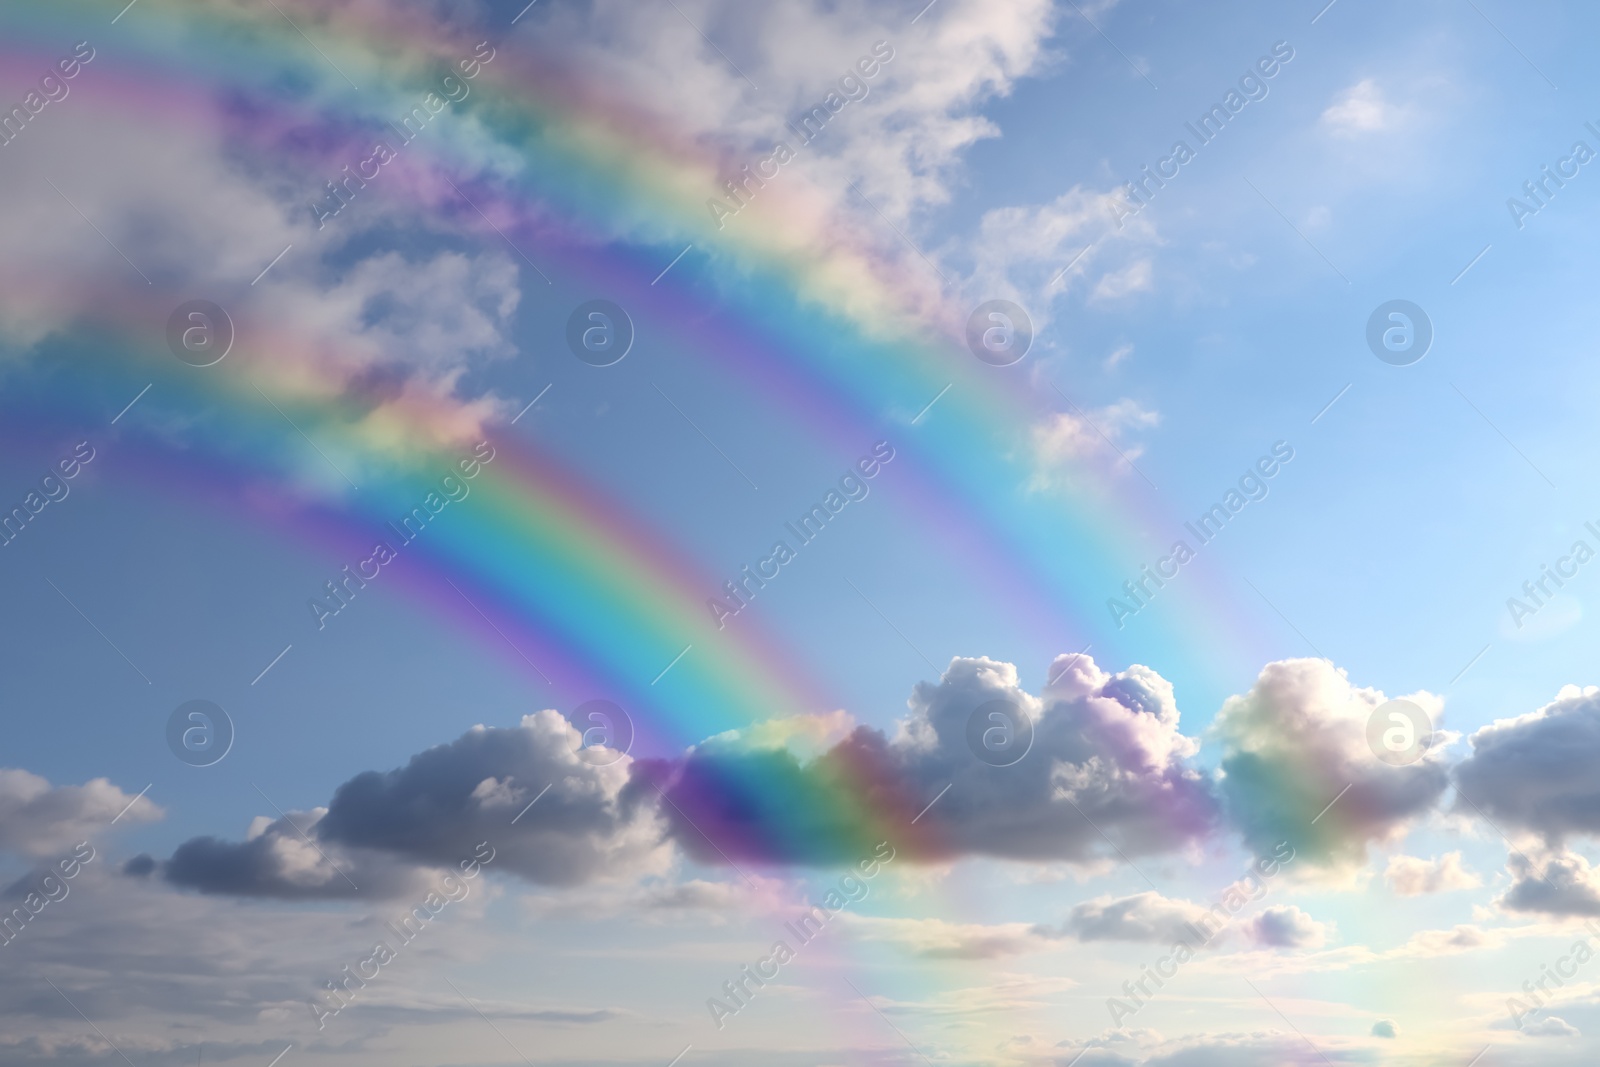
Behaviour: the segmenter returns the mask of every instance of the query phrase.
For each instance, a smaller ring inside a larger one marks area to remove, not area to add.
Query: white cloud
[[[1549,1037],[1560,1038],[1577,1037],[1582,1035],[1579,1030],[1558,1016],[1548,1016],[1540,1020],[1527,1023],[1521,1028],[1521,1032],[1529,1037],[1542,1038]]]
[[[1152,429],[1161,423],[1160,413],[1144,408],[1136,399],[1124,398],[1104,407],[1088,411],[1076,408],[1069,412],[1056,412],[1032,427],[1031,442],[1034,473],[1029,487],[1038,491],[1074,484],[1085,472],[1110,470],[1137,477],[1133,465],[1144,452],[1142,444],[1130,439],[1137,431]]]
[[[1051,320],[1050,300],[1075,289],[1088,288],[1093,299],[1111,299],[1149,286],[1151,273],[1149,261],[1128,258],[1155,241],[1155,228],[1146,218],[1134,217],[1119,231],[1112,207],[1116,194],[1094,191],[1075,185],[1048,203],[995,208],[985,212],[970,243],[974,267],[967,291],[973,300],[1004,298],[1016,301],[1028,310],[1038,332]]]
[[[1248,695],[1229,697],[1214,721],[1210,734],[1223,745],[1221,788],[1231,816],[1250,847],[1260,853],[1288,840],[1310,867],[1347,874],[1365,865],[1367,843],[1392,840],[1436,804],[1449,782],[1438,744],[1410,766],[1393,767],[1379,760],[1367,741],[1367,722],[1386,697],[1378,690],[1353,686],[1344,671],[1319,658],[1273,662],[1263,668]],[[1437,720],[1441,701],[1421,692],[1408,698]]]
[[[1106,275],[1095,285],[1091,298],[1097,301],[1113,301],[1137,292],[1147,291],[1152,288],[1153,265],[1149,259],[1138,259],[1120,270]]]
[[[1401,854],[1391,857],[1385,871],[1385,877],[1392,890],[1399,896],[1416,896],[1478,887],[1483,883],[1478,876],[1464,867],[1461,852],[1455,851],[1430,860]]]
[[[1322,113],[1320,121],[1324,127],[1334,134],[1346,137],[1381,131],[1394,127],[1402,112],[1386,99],[1383,92],[1373,79],[1365,78],[1343,90]]]
[[[1130,343],[1119,346],[1106,357],[1103,363],[1103,368],[1108,371],[1113,370],[1134,352],[1134,346]]]
[[[105,778],[96,778],[80,786],[53,786],[47,779],[20,769],[0,769],[0,847],[36,859],[48,859],[82,841],[95,842],[113,830],[112,820],[125,827],[158,820],[166,813],[146,796],[125,793]]]

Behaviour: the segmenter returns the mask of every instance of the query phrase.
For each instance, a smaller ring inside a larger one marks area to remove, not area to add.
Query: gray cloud
[[[283,818],[255,825],[245,841],[233,842],[207,836],[183,842],[161,869],[170,883],[212,894],[264,897],[280,899],[326,899],[395,898],[422,888],[421,871],[380,852],[319,845],[317,840],[326,809],[290,813]],[[144,864],[138,864],[126,873],[137,874]]]
[[[1596,872],[1584,857],[1575,853],[1552,853],[1537,859],[1522,853],[1513,853],[1507,862],[1514,881],[1498,901],[1501,907],[1513,912],[1530,912],[1569,917],[1600,915],[1600,872]]]
[[[1257,944],[1264,947],[1285,948],[1319,947],[1327,941],[1328,927],[1294,905],[1268,908],[1251,920],[1246,927],[1247,935]]]
[[[602,768],[578,758],[581,736],[558,713],[542,710],[511,729],[476,727],[456,740],[418,754],[403,768],[360,774],[338,788],[328,808],[273,821],[260,820],[244,842],[199,838],[183,843],[164,867],[168,881],[205,892],[268,897],[395,897],[412,891],[426,869],[453,867],[472,854],[478,842],[488,842],[497,853],[491,869],[508,871],[536,883],[561,886],[644,872],[660,861],[660,831],[650,809],[622,796],[628,777],[627,758]]]
[[[1179,715],[1170,683],[1140,665],[1115,675],[1100,670],[1089,657],[1060,657],[1050,668],[1054,681],[1037,697],[1021,688],[1015,666],[984,658],[954,658],[938,683],[918,683],[894,737],[864,726],[814,762],[803,763],[788,751],[750,748],[733,741],[701,746],[680,763],[642,761],[635,767],[639,794],[662,790],[671,802],[665,810],[674,839],[699,860],[716,863],[728,858],[781,863],[827,864],[852,861],[871,848],[860,820],[829,799],[866,781],[868,806],[901,826],[907,856],[928,861],[970,854],[1021,860],[1090,861],[1112,852],[1107,837],[1126,855],[1168,853],[1207,836],[1219,816],[1208,780],[1188,763],[1198,744],[1179,732]],[[968,743],[969,722],[992,701],[1001,701],[1033,724],[1033,746],[1014,766],[996,767],[979,760]],[[774,795],[785,796],[783,818],[801,824],[781,841],[763,830],[771,816],[759,804]],[[913,829],[911,818],[943,791],[943,795]]]
[[[1107,940],[1168,944],[1194,938],[1188,924],[1201,922],[1210,916],[1206,908],[1186,901],[1167,899],[1154,891],[1118,899],[1103,897],[1075,905],[1063,927],[1064,932],[1082,941]]]
[[[1594,771],[1600,763],[1600,689],[1568,686],[1549,704],[1529,714],[1497,721],[1471,735],[1472,754],[1456,768],[1456,779],[1462,796],[1471,802],[1462,810],[1474,814],[1472,804],[1497,825],[1538,834],[1554,846],[1570,834],[1600,834],[1600,778]]]

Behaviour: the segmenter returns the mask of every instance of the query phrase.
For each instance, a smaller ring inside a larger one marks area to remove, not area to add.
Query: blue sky
[[[928,731],[981,694],[1017,701],[1041,723],[1039,788],[1092,780],[1119,797],[1109,835],[1056,838],[1072,811],[998,777],[951,801],[948,855],[900,860],[724,1032],[707,1026],[704,1000],[767,948],[780,917],[837,882],[835,868],[703,862],[670,811],[629,807],[638,761],[571,771],[573,797],[604,797],[604,833],[518,843],[326,1033],[306,1026],[305,1000],[442,869],[413,842],[386,848],[317,825],[343,783],[429,753],[470,766],[475,725],[534,762],[568,760],[557,719],[592,694],[543,689],[488,636],[378,580],[320,631],[305,604],[348,561],[185,489],[140,481],[119,443],[154,432],[176,451],[203,446],[202,420],[154,390],[116,421],[121,393],[53,425],[29,409],[40,383],[87,353],[70,322],[6,302],[0,504],[10,507],[81,439],[96,457],[0,557],[8,726],[0,773],[0,871],[20,885],[87,837],[99,852],[74,890],[5,946],[6,1059],[21,1063],[193,1062],[266,1063],[287,1042],[313,1064],[665,1063],[685,1044],[704,1062],[1009,1064],[1082,1064],[1365,1063],[1577,1063],[1593,1060],[1598,980],[1581,971],[1527,1026],[1512,1025],[1507,999],[1571,948],[1600,906],[1600,877],[1589,868],[1600,813],[1588,781],[1600,704],[1592,655],[1600,564],[1586,566],[1520,627],[1506,604],[1600,522],[1594,471],[1593,242],[1600,163],[1587,163],[1521,224],[1506,203],[1583,141],[1600,153],[1600,89],[1586,48],[1598,16],[1581,6],[1459,2],[1266,4],[967,2],[834,6],[795,0],[762,9],[684,0],[675,6],[542,3],[500,47],[535,57],[560,46],[667,128],[733,148],[766,144],[771,113],[793,110],[882,37],[897,58],[782,179],[893,262],[960,312],[996,296],[1022,303],[1039,329],[1019,379],[1061,383],[1079,406],[1016,465],[1034,480],[995,491],[1049,496],[1079,474],[1110,484],[1128,557],[1153,561],[1278,441],[1294,456],[1150,606],[1117,630],[1098,602],[1071,607],[1098,647],[1066,690],[1045,684],[1077,649],[1011,602],[926,514],[895,462],[730,625],[766,628],[840,705],[705,749],[736,766],[775,736],[808,759],[858,725],[880,732],[907,780],[932,797],[945,753]],[[603,370],[575,360],[562,339],[570,309],[598,294],[534,250],[550,284],[499,239],[374,194],[318,238],[283,172],[252,174],[208,126],[159,153],[94,108],[88,90],[0,155],[22,221],[0,226],[0,263],[68,290],[125,269],[40,180],[56,174],[137,260],[155,260],[230,217],[249,247],[301,246],[260,293],[270,308],[374,346],[461,401],[489,396],[527,414],[493,431],[566,465],[711,574],[733,577],[882,439],[914,457],[951,424],[886,399],[853,437],[821,438],[643,313],[627,359]],[[1327,772],[1356,792],[1225,937],[1121,1027],[1106,1002],[1261,856],[1249,814],[1310,803],[1293,786]],[[1117,226],[1116,196],[1275,48],[1293,56],[1146,206]],[[1401,695],[1430,708],[1443,744],[1398,777],[1360,743],[1365,714]],[[238,731],[224,761],[198,769],[173,758],[162,731],[174,707],[194,698],[221,704]],[[1396,298],[1422,307],[1434,337],[1419,363],[1391,366],[1367,348],[1368,317]],[[717,313],[722,251],[674,262],[686,318]],[[250,880],[177,862],[206,837],[237,859],[252,841],[275,842]],[[1178,780],[1198,783],[1194,833],[1143,822]],[[451,150],[482,161],[514,152],[462,112]],[[523,5],[496,3],[442,16],[441,35],[501,25]],[[393,892],[345,895],[313,840]],[[51,976],[111,1037],[95,1039],[33,974]],[[1244,754],[1264,752],[1290,783],[1279,793],[1244,773]],[[214,282],[227,251],[181,262],[185,283]],[[7,61],[0,99],[20,99],[34,75]],[[281,455],[319,463],[286,425]],[[602,873],[561,874],[567,846]],[[1116,598],[1129,572],[1094,576]],[[685,751],[635,752],[682,768]],[[863,212],[846,177],[884,207]]]

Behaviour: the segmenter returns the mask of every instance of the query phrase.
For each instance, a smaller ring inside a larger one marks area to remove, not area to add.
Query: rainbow
[[[718,146],[695,142],[525,44],[528,36],[499,45],[466,97],[359,194],[456,218],[491,242],[501,235],[572,285],[613,296],[642,319],[669,324],[679,345],[777,406],[799,433],[868,442],[889,424],[906,459],[895,468],[919,522],[974,566],[1010,607],[1069,651],[1093,643],[1099,658],[1160,657],[1165,669],[1205,673],[1226,628],[1193,621],[1222,597],[1195,582],[1171,595],[1190,607],[1157,616],[1135,641],[1108,627],[1103,598],[1149,558],[1147,531],[1176,528],[1148,498],[1086,472],[1071,498],[1025,492],[1027,427],[1060,408],[1017,370],[981,366],[960,348],[961,314],[952,311],[926,265],[854,234],[800,183],[776,183],[720,230],[704,203],[735,161]],[[419,485],[448,469],[472,438],[491,439],[498,456],[472,488],[477,502],[418,544],[427,571],[407,586],[473,628],[486,624],[572,702],[602,693],[637,710],[658,750],[677,750],[730,727],[835,707],[773,637],[754,625],[713,635],[702,602],[719,584],[691,546],[673,546],[553,458],[497,430],[505,411],[425,385],[394,392],[334,371],[327,340],[236,310],[240,350],[232,360],[202,372],[180,366],[156,343],[167,311],[191,295],[122,278],[85,306],[46,276],[6,276],[0,308],[70,317],[98,384],[90,393],[61,375],[35,382],[45,428],[101,416],[154,379],[149,405],[219,412],[196,427],[208,448],[172,451],[153,438],[136,449],[151,481],[223,487],[245,476],[279,488],[274,517],[345,563],[362,534],[415,506]],[[483,37],[441,38],[436,27],[390,9],[328,12],[307,0],[279,4],[318,41],[329,65],[273,10],[146,0],[109,30],[101,6],[72,1],[8,14],[7,63],[47,70],[58,52],[87,37],[99,51],[67,100],[148,126],[213,129],[246,156],[291,158],[308,173],[336,177],[462,57]],[[359,472],[360,491],[350,492],[312,457],[292,465],[282,459],[283,414]],[[651,281],[684,244],[703,257],[720,317],[683,315],[709,298],[686,270]],[[696,648],[659,688],[648,677],[687,644]],[[909,416],[948,388],[926,427]]]

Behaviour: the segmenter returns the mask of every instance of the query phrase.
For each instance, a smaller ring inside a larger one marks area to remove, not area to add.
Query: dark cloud
[[[1580,854],[1566,852],[1547,855],[1537,859],[1522,853],[1513,853],[1507,862],[1513,878],[1512,886],[1498,899],[1500,906],[1510,911],[1573,917],[1584,916],[1600,916],[1600,876]]]
[[[205,893],[285,899],[387,899],[422,890],[421,870],[379,852],[318,845],[319,830],[324,810],[290,813],[284,818],[253,827],[250,837],[239,843],[206,836],[183,842],[163,867],[164,877],[171,883]]]
[[[510,729],[477,727],[450,743],[423,751],[398,770],[363,773],[338,788],[329,807],[272,821],[261,819],[242,843],[203,837],[183,843],[163,868],[169,882],[210,893],[285,898],[399,897],[418,888],[430,868],[453,868],[473,855],[479,842],[487,842],[496,854],[491,866],[544,885],[576,885],[598,878],[639,873],[660,859],[660,829],[650,808],[623,797],[629,774],[625,758],[603,767],[579,758],[580,736],[558,713],[543,710]]]
[[[391,770],[361,773],[338,787],[326,809],[260,820],[242,842],[200,837],[180,845],[163,868],[168,881],[205,892],[282,898],[396,896],[411,891],[421,871],[454,866],[483,841],[496,849],[495,867],[537,884],[567,887],[667,870],[672,846],[710,866],[855,864],[887,839],[907,862],[940,862],[967,856],[1077,863],[1171,853],[1209,841],[1222,828],[1224,807],[1250,846],[1268,853],[1285,841],[1325,866],[1364,862],[1368,842],[1391,838],[1438,800],[1447,775],[1435,752],[1407,768],[1382,764],[1365,744],[1366,721],[1383,694],[1355,687],[1325,660],[1284,661],[1265,668],[1248,694],[1228,700],[1214,727],[1223,747],[1221,784],[1192,764],[1199,742],[1183,734],[1171,684],[1145,666],[1109,674],[1083,655],[1053,662],[1050,681],[1037,696],[1022,688],[1013,665],[984,658],[954,658],[938,682],[917,684],[907,714],[892,731],[859,726],[812,759],[796,753],[787,741],[816,732],[775,724],[717,736],[676,759],[620,759],[603,767],[579,757],[580,734],[555,711],[542,711],[510,729],[478,727]],[[1005,728],[1032,741],[1014,760],[984,760],[982,733]],[[1149,903],[1102,916],[1100,922],[1138,922]],[[1323,819],[1314,818],[1337,796],[1339,804]]]
[[[1553,846],[1572,834],[1600,834],[1600,715],[1600,688],[1563,687],[1553,702],[1527,715],[1495,722],[1471,735],[1472,754],[1455,769],[1460,795],[1470,803],[1460,806],[1466,814],[1480,813],[1505,830],[1516,829],[1538,834]]]

